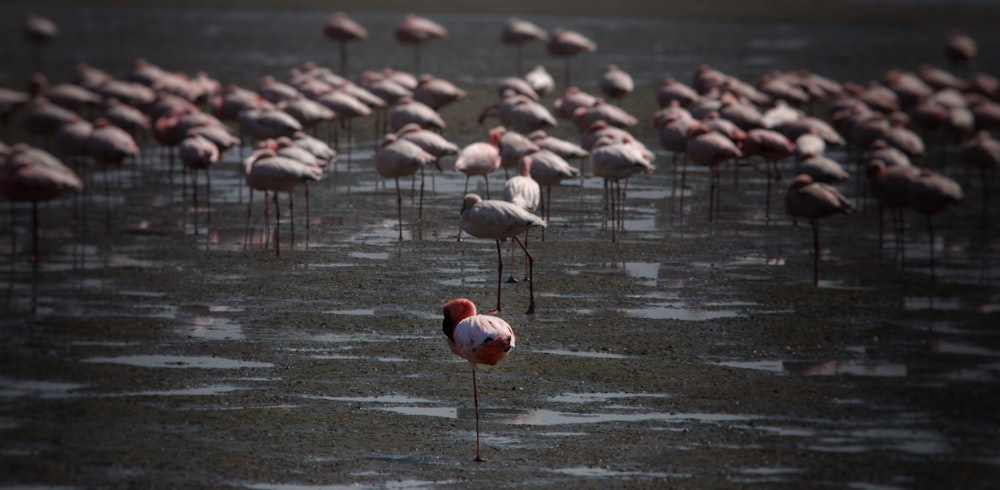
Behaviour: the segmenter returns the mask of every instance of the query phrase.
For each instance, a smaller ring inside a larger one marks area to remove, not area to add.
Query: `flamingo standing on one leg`
[[[501,241],[508,238],[513,239],[524,251],[528,259],[528,276],[530,300],[526,314],[533,314],[535,307],[533,281],[533,268],[534,258],[518,236],[529,228],[546,226],[545,221],[521,207],[506,201],[494,200],[483,200],[477,194],[465,194],[460,221],[461,229],[475,237],[495,240],[498,258],[497,312],[501,311],[502,272],[503,268],[502,260]]]
[[[0,193],[12,201],[27,201],[32,203],[32,252],[29,258],[30,263],[37,263],[39,255],[38,248],[38,202],[52,199],[67,191],[79,191],[83,189],[83,183],[73,171],[49,153],[22,143],[14,146],[0,169]]]
[[[935,281],[934,240],[934,231],[932,223],[932,216],[948,209],[953,205],[961,202],[964,198],[961,186],[953,180],[942,175],[936,174],[924,168],[918,177],[911,182],[909,187],[910,199],[910,206],[917,212],[926,216],[928,225],[931,279]]]
[[[577,32],[560,28],[556,28],[550,37],[547,46],[549,53],[554,55],[563,57],[565,61],[564,66],[564,86],[570,87],[570,59],[579,53],[586,52],[591,53],[596,51],[597,47],[595,43],[581,34]]]
[[[178,155],[183,165],[193,170],[192,175],[192,184],[194,208],[194,215],[197,216],[198,201],[197,170],[204,170],[206,175],[206,194],[207,222],[211,223],[211,181],[208,171],[209,167],[219,161],[220,155],[219,148],[209,139],[196,133],[192,130],[187,138],[182,140],[178,147]],[[194,223],[194,234],[198,235],[198,225],[196,217]]]
[[[786,194],[785,203],[788,214],[795,218],[805,218],[809,220],[813,230],[814,244],[814,285],[818,285],[818,273],[820,250],[818,224],[819,219],[838,213],[848,214],[854,211],[854,206],[835,188],[827,184],[816,182],[809,175],[799,174],[793,181]]]
[[[376,153],[376,163],[375,167],[378,174],[386,178],[391,178],[395,180],[397,199],[397,212],[399,236],[399,241],[403,240],[401,215],[402,197],[399,185],[399,177],[414,175],[418,171],[428,164],[435,163],[438,158],[424,150],[415,143],[405,139],[401,139],[395,134],[389,134],[383,140]]]
[[[360,40],[362,41],[367,40],[368,36],[367,30],[362,26],[349,17],[343,12],[335,12],[328,20],[324,27],[323,32],[326,37],[337,42],[340,47],[340,72],[346,76],[347,70],[347,43]]]
[[[442,328],[447,338],[446,342],[453,353],[469,361],[472,367],[476,421],[476,462],[482,462],[480,446],[479,401],[476,377],[476,364],[495,365],[507,355],[515,346],[516,338],[509,323],[499,317],[477,314],[476,307],[471,300],[464,298],[457,298],[446,303],[443,309],[444,318]]]
[[[507,21],[501,33],[501,40],[504,44],[516,46],[516,73],[522,73],[522,46],[527,43],[532,42],[543,42],[547,41],[548,37],[547,33],[540,27],[528,21],[514,17],[510,17]]]
[[[396,40],[401,43],[414,45],[415,61],[415,73],[421,72],[420,52],[420,48],[423,43],[436,39],[440,39],[447,36],[447,29],[433,21],[413,14],[408,14],[400,24],[396,27],[395,34]]]

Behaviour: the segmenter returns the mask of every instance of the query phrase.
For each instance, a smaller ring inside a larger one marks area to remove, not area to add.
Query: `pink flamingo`
[[[977,51],[977,43],[969,36],[958,30],[953,30],[950,34],[946,43],[945,50],[945,54],[953,64],[958,65],[967,63],[976,57]]]
[[[488,142],[475,142],[468,145],[459,152],[454,168],[465,174],[466,178],[465,188],[463,194],[468,192],[469,178],[474,175],[482,175],[485,180],[487,199],[490,197],[488,175],[501,167],[500,142],[503,134],[495,127],[488,133]]]
[[[634,89],[634,82],[630,74],[621,69],[616,65],[612,64],[608,65],[600,81],[600,86],[605,95],[615,99],[619,99],[631,93]]]
[[[393,178],[395,182],[397,198],[397,210],[399,241],[403,240],[401,215],[402,197],[399,185],[399,177],[403,177],[413,175],[427,165],[436,162],[437,158],[409,140],[401,139],[394,134],[386,135],[376,153],[376,162],[375,167],[378,174],[385,178]]]
[[[136,159],[139,155],[140,150],[131,134],[120,128],[111,124],[107,119],[99,118],[96,122],[87,142],[87,153],[99,164],[120,166],[126,158]],[[111,222],[111,211],[109,191],[109,179],[105,177],[104,182],[105,199],[107,201],[106,215],[107,220],[106,225],[110,230]]]
[[[278,192],[289,192],[289,207],[292,235],[292,242],[294,246],[294,223],[292,190],[301,183],[309,181],[319,181],[322,176],[322,169],[316,166],[307,165],[289,158],[278,156],[272,146],[264,145],[249,156],[244,162],[244,173],[247,184],[251,190],[251,196],[248,203],[247,224],[247,237],[249,233],[249,224],[251,215],[252,197],[252,189],[274,192],[273,198],[275,209],[276,219],[275,234],[276,256],[280,256],[280,209],[278,205]]]
[[[521,247],[528,259],[528,276],[530,301],[526,314],[533,314],[535,307],[533,280],[533,269],[534,257],[528,250],[526,245],[520,240],[519,235],[532,227],[546,227],[545,221],[522,207],[506,201],[496,200],[482,200],[480,196],[471,193],[464,196],[460,222],[460,229],[475,237],[495,240],[498,258],[497,312],[501,311],[502,277],[503,265],[502,261],[501,240],[512,239]]]
[[[39,255],[38,248],[38,202],[50,200],[68,191],[82,191],[83,183],[75,173],[55,157],[47,152],[22,143],[14,146],[0,170],[0,193],[12,201],[26,201],[32,203],[32,252],[28,259],[33,264],[37,263]]]
[[[544,29],[528,21],[515,17],[511,17],[506,22],[501,32],[501,40],[503,44],[516,46],[516,73],[522,73],[522,46],[531,42],[539,42],[543,43],[547,41],[548,36]]]
[[[610,137],[606,136],[597,141],[590,151],[590,168],[593,175],[604,179],[606,197],[610,186],[611,197],[610,204],[612,219],[612,242],[616,241],[615,229],[624,228],[624,204],[625,192],[621,186],[621,180],[627,181],[633,175],[640,172],[652,173],[654,167],[652,163],[653,157],[646,149],[632,142],[616,142]]]
[[[934,231],[932,223],[932,216],[942,212],[954,205],[963,201],[964,197],[961,186],[950,178],[934,173],[927,169],[923,169],[918,177],[910,183],[909,189],[910,199],[910,206],[918,213],[926,216],[930,238],[929,243],[930,258],[931,280],[935,281],[934,236]]]
[[[980,181],[983,188],[983,210],[985,214],[989,208],[990,189],[996,171],[1000,166],[1000,141],[994,139],[988,131],[982,130],[976,133],[975,137],[963,143],[960,150],[960,156],[966,164],[978,167],[980,171]]]
[[[25,41],[32,45],[34,55],[33,59],[36,71],[43,69],[43,62],[42,49],[59,36],[59,28],[52,20],[35,14],[29,13],[23,19],[21,27],[21,34]]]
[[[782,177],[778,165],[779,161],[793,154],[795,148],[793,143],[781,133],[772,130],[760,128],[755,128],[747,132],[741,150],[744,157],[759,156],[764,160],[767,167],[764,172],[767,177],[767,190],[765,219],[769,221],[770,213],[772,180],[780,181]]]
[[[497,126],[492,130],[501,134],[500,143],[501,167],[504,171],[505,177],[509,177],[508,169],[517,169],[521,158],[525,154],[537,151],[540,148],[526,136],[516,131],[509,131],[505,126]]]
[[[410,97],[401,97],[390,109],[388,115],[389,124],[391,131],[395,132],[400,130],[404,126],[411,123],[417,123],[421,128],[441,130],[445,129],[446,123],[438,112],[429,106]]]
[[[543,65],[536,65],[533,69],[529,71],[524,75],[524,79],[535,92],[541,97],[553,92],[555,87],[553,79]]]
[[[557,152],[546,149],[541,149],[525,156],[530,156],[531,160],[530,172],[531,176],[540,186],[544,186],[546,190],[545,195],[543,219],[549,221],[551,213],[551,186],[560,184],[563,180],[571,178],[581,178],[580,171],[571,165]],[[542,240],[545,241],[545,228],[542,232]],[[580,158],[584,158],[590,154],[586,153]]]
[[[595,43],[578,32],[560,28],[555,28],[550,37],[547,46],[548,52],[553,55],[563,57],[565,61],[564,64],[564,86],[570,87],[570,58],[580,53],[592,53],[596,51],[597,47]]]
[[[326,37],[338,43],[340,47],[340,72],[347,74],[347,65],[348,57],[346,45],[350,42],[367,40],[368,36],[367,30],[343,12],[335,12],[328,20],[323,29],[323,32]]]
[[[835,188],[829,185],[813,181],[809,175],[801,174],[795,178],[788,189],[785,199],[786,212],[794,218],[804,218],[809,220],[813,230],[814,246],[814,285],[818,286],[820,249],[818,223],[819,219],[838,213],[850,214],[854,210],[854,206]]]
[[[408,14],[400,24],[395,28],[395,37],[397,41],[401,43],[414,45],[415,61],[415,72],[421,72],[420,52],[420,48],[422,44],[435,39],[441,39],[447,36],[447,29],[433,21],[429,19],[412,14]]]
[[[713,210],[718,213],[719,187],[719,165],[728,159],[742,157],[742,152],[733,141],[722,134],[711,130],[705,123],[700,121],[693,124],[688,133],[688,138],[686,144],[686,154],[690,160],[696,164],[709,167],[711,173],[709,217],[710,222],[713,217]]]
[[[499,317],[477,314],[476,306],[470,299],[458,298],[444,304],[442,329],[446,337],[447,344],[453,353],[469,361],[472,368],[476,422],[476,462],[482,462],[480,446],[479,401],[476,377],[476,364],[495,365],[507,355],[515,346],[516,338],[509,323]]]
[[[505,182],[503,193],[504,200],[520,206],[533,214],[539,205],[541,197],[541,189],[539,183],[532,178],[531,172],[533,157],[529,155],[524,155],[519,160],[518,168],[519,173]],[[529,229],[524,231],[524,244],[527,245]],[[514,243],[511,242],[511,260],[513,264],[514,248]],[[508,282],[517,282],[512,271]]]
[[[220,153],[218,146],[207,138],[191,130],[188,137],[181,141],[178,147],[178,155],[183,165],[193,170],[192,175],[192,184],[195,216],[197,213],[198,204],[197,181],[197,170],[204,170],[206,175],[206,192],[207,222],[211,223],[211,206],[210,202],[211,192],[211,180],[208,171],[209,167],[219,161]],[[194,222],[194,235],[198,234],[197,220]]]
[[[867,165],[866,170],[872,195],[879,202],[879,248],[880,254],[884,243],[884,211],[888,208],[890,215],[890,220],[893,227],[896,254],[901,264],[905,267],[904,215],[902,210],[910,205],[910,184],[919,176],[920,170],[912,165],[888,165],[881,158],[871,158]]]
[[[527,134],[536,130],[557,126],[558,124],[555,118],[545,107],[527,96],[506,92],[505,96],[498,101],[486,105],[478,117],[479,124],[482,125],[485,119],[495,111],[501,125],[518,132]]]
[[[423,129],[416,123],[411,123],[402,127],[396,134],[399,138],[412,142],[435,157],[434,163],[438,171],[442,171],[440,164],[440,159],[445,156],[456,155],[459,151],[458,146],[434,131]],[[425,187],[424,168],[421,166],[420,173],[421,178],[420,197],[418,207],[418,220],[422,221],[422,201]]]
[[[561,97],[557,99],[553,102],[553,108],[555,112],[555,116],[561,119],[572,120],[576,111],[580,107],[589,107],[597,103],[598,98],[572,85],[566,89]]]
[[[423,74],[418,79],[418,85],[413,92],[413,99],[426,105],[434,110],[438,110],[443,107],[457,101],[463,101],[467,96],[467,92],[449,81],[444,79],[427,74]]]

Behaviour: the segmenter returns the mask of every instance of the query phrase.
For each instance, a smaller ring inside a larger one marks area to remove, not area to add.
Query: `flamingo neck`
[[[453,341],[454,330],[457,324],[463,320],[476,314],[476,308],[473,302],[465,298],[459,298],[450,301],[444,306],[443,311],[444,317],[442,325],[442,329],[448,339]]]

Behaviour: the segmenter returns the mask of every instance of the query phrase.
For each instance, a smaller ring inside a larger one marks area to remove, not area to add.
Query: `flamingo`
[[[459,151],[458,146],[437,133],[430,130],[422,129],[417,123],[411,123],[402,127],[396,134],[399,138],[407,140],[414,143],[422,149],[435,157],[434,163],[438,170],[441,172],[440,159],[445,156],[456,155]],[[422,220],[422,202],[425,184],[424,177],[424,169],[422,166],[420,170],[421,178],[420,198],[418,206],[418,220]]]
[[[22,36],[33,48],[35,70],[42,70],[43,64],[42,49],[59,36],[59,28],[52,20],[35,14],[29,13],[23,19],[21,29]]]
[[[948,37],[945,48],[945,54],[953,64],[958,65],[967,63],[976,57],[977,51],[977,45],[974,39],[958,30],[953,30]]]
[[[790,140],[780,133],[769,129],[757,128],[747,131],[741,150],[745,158],[756,155],[764,159],[767,167],[764,173],[767,175],[766,221],[770,216],[772,180],[780,181],[782,177],[778,166],[778,162],[794,153],[795,146]]]
[[[578,144],[549,135],[543,130],[538,130],[529,134],[528,138],[542,150],[548,150],[567,161],[576,159],[580,159],[580,169],[575,172],[575,176],[580,177],[582,183],[584,168],[584,162],[589,155],[588,151]],[[548,212],[548,205],[546,202],[546,212]]]
[[[552,102],[555,116],[561,119],[572,120],[578,107],[588,107],[594,105],[598,101],[597,97],[583,91],[577,87],[571,86],[566,89],[561,97]]]
[[[697,164],[709,167],[711,172],[709,222],[713,217],[713,210],[718,211],[719,164],[731,158],[737,158],[742,156],[742,152],[733,141],[722,134],[711,130],[704,122],[699,121],[694,123],[689,130],[686,145],[686,154],[690,160]]]
[[[96,108],[103,100],[102,96],[78,85],[69,83],[62,83],[51,85],[44,74],[37,72],[31,75],[28,85],[28,93],[33,98],[42,96],[53,103],[73,111],[79,111]]]
[[[425,74],[418,77],[418,84],[416,88],[413,92],[413,99],[426,105],[434,110],[438,110],[443,107],[454,102],[464,100],[467,96],[467,92],[449,81],[442,78],[431,76],[433,75]]]
[[[275,233],[276,256],[280,256],[280,209],[278,205],[278,192],[289,192],[289,205],[292,235],[292,241],[294,245],[294,223],[292,190],[300,183],[311,181],[319,181],[322,176],[322,169],[316,166],[307,165],[289,158],[278,156],[272,146],[264,145],[249,156],[244,162],[244,173],[247,184],[252,189],[274,192],[273,200],[275,205],[276,222]],[[252,196],[248,202],[247,223],[247,237],[249,234],[249,224],[251,212]]]
[[[441,130],[445,129],[446,123],[437,111],[424,103],[415,100],[411,97],[401,97],[393,106],[389,111],[388,116],[390,130],[396,132],[406,125],[412,123],[418,124],[421,128]]]
[[[550,54],[564,58],[564,85],[570,87],[570,59],[574,56],[580,53],[591,53],[596,52],[597,48],[595,43],[578,32],[561,28],[555,28],[547,44],[547,49]]]
[[[604,94],[611,98],[618,99],[623,98],[634,90],[634,82],[631,75],[614,64],[609,64],[600,80],[600,87]]]
[[[594,105],[586,107],[580,107],[576,109],[573,115],[573,121],[582,132],[596,121],[604,121],[609,125],[621,128],[626,128],[634,126],[638,124],[637,118],[620,107],[606,102],[598,98]]]
[[[814,246],[814,285],[818,286],[819,276],[818,272],[820,252],[818,223],[819,219],[838,213],[849,214],[854,211],[854,206],[835,188],[827,184],[816,182],[809,175],[800,174],[793,180],[786,193],[785,204],[787,213],[795,218],[804,218],[809,220],[813,230]]]
[[[536,151],[540,148],[527,137],[516,131],[509,131],[505,126],[499,126],[493,129],[501,134],[500,143],[501,166],[504,170],[506,178],[508,175],[508,169],[518,167],[521,157],[525,154]]]
[[[960,150],[960,156],[966,164],[978,167],[980,171],[980,180],[983,187],[983,205],[984,213],[988,210],[989,200],[989,193],[995,172],[1000,166],[1000,141],[994,139],[988,131],[982,130],[976,133],[975,137],[963,143]]]
[[[517,95],[522,95],[527,97],[536,102],[540,99],[540,95],[526,79],[518,77],[505,77],[497,83],[497,95],[502,98],[506,96],[506,92],[510,91]]]
[[[194,204],[194,212],[197,213],[198,202],[197,197],[197,170],[204,170],[206,175],[206,206],[208,210],[207,221],[211,223],[211,207],[210,203],[211,191],[211,182],[208,170],[212,165],[219,161],[220,155],[219,147],[212,141],[191,129],[189,135],[178,146],[178,155],[183,165],[193,170],[192,175],[193,180],[192,184]],[[194,233],[198,234],[197,220],[195,220]]]
[[[480,175],[484,177],[486,186],[487,199],[489,199],[489,186],[488,175],[501,167],[500,143],[503,134],[499,129],[495,128],[489,131],[487,142],[475,142],[468,145],[459,152],[455,165],[455,169],[460,171],[466,175],[464,194],[468,192],[469,178],[474,175]]]
[[[347,47],[348,42],[367,40],[368,36],[367,30],[343,12],[335,12],[328,20],[323,29],[323,34],[328,38],[338,43],[340,47],[340,69],[341,73],[347,73],[347,62],[348,60]]]
[[[625,193],[620,185],[621,179],[627,181],[631,176],[639,172],[653,173],[652,154],[637,144],[629,142],[617,142],[608,136],[604,136],[595,143],[590,152],[590,162],[591,174],[604,179],[605,191],[609,190],[609,183],[612,187],[611,192],[612,232],[612,242],[616,241],[615,229],[624,227],[624,201]]]
[[[482,125],[484,120],[495,111],[501,124],[515,131],[527,134],[536,130],[557,126],[558,124],[554,116],[542,105],[527,96],[507,91],[500,101],[487,104],[478,117],[478,121]]]
[[[516,69],[517,73],[521,73],[522,69],[522,46],[531,42],[546,42],[548,38],[546,31],[533,23],[516,17],[511,17],[506,22],[500,36],[503,44],[516,46]]]
[[[547,149],[541,149],[530,154],[532,161],[530,169],[531,177],[541,186],[545,186],[546,194],[544,205],[544,219],[548,222],[551,212],[551,186],[560,184],[564,179],[581,177],[580,171],[571,165],[557,152]],[[581,158],[585,158],[590,153],[584,153]],[[544,242],[545,234],[543,228],[542,238]]]
[[[471,300],[464,298],[456,298],[444,304],[442,329],[445,335],[447,344],[453,353],[469,361],[472,369],[476,423],[476,462],[482,462],[480,447],[479,401],[476,377],[476,364],[495,365],[507,355],[515,346],[516,339],[512,329],[508,322],[496,316],[477,314],[476,306]]]
[[[541,191],[539,183],[532,178],[531,173],[533,158],[529,155],[524,155],[519,160],[518,166],[519,174],[509,179],[505,183],[503,192],[504,200],[520,206],[533,214],[539,205],[541,197]],[[527,246],[529,229],[524,231],[524,242]],[[515,243],[511,242],[511,260],[513,263],[514,247]],[[517,282],[512,271],[508,282]]]
[[[471,193],[464,196],[460,220],[461,230],[475,237],[495,240],[498,257],[497,313],[501,311],[502,277],[503,268],[501,246],[501,241],[508,238],[513,240],[521,247],[528,259],[528,276],[530,301],[526,314],[533,314],[535,309],[533,275],[534,257],[528,250],[526,245],[520,240],[519,235],[532,227],[547,227],[546,222],[539,217],[519,206],[506,201],[496,200],[483,200],[479,195]]]
[[[401,139],[395,134],[386,135],[376,153],[376,170],[379,175],[385,178],[391,178],[395,180],[397,199],[397,209],[399,240],[403,240],[401,215],[402,197],[399,185],[399,177],[414,175],[419,170],[428,164],[436,162],[436,157],[409,140]]]
[[[447,29],[432,20],[412,14],[408,14],[404,19],[396,28],[394,33],[396,40],[401,43],[414,45],[415,63],[415,72],[421,72],[420,51],[421,45],[426,42],[437,39],[441,39],[447,36]]]
[[[942,212],[954,205],[963,201],[964,197],[961,186],[953,180],[945,176],[934,173],[927,169],[923,169],[917,177],[909,184],[910,206],[918,213],[926,216],[930,238],[929,241],[931,281],[935,281],[934,238],[934,231],[932,221],[932,216]]]
[[[36,264],[39,258],[38,245],[38,202],[51,200],[68,191],[82,191],[83,183],[77,175],[54,156],[43,150],[20,143],[11,148],[5,162],[0,168],[0,193],[12,201],[26,201],[32,203],[32,252],[28,259],[31,263]]]
[[[911,165],[887,165],[884,159],[876,158],[871,158],[868,163],[866,169],[872,194],[879,203],[879,246],[880,254],[883,247],[883,220],[884,210],[888,209],[890,213],[890,220],[893,226],[896,253],[901,264],[905,265],[905,243],[903,238],[904,224],[904,216],[901,209],[910,206],[910,197],[909,190],[911,182],[919,176],[920,170]]]
[[[119,165],[127,158],[137,158],[140,152],[139,148],[131,134],[120,128],[111,124],[108,120],[100,118],[94,123],[94,128],[88,138],[87,145],[87,153],[98,163],[106,165]],[[109,179],[105,177],[104,182],[105,199],[108,201],[106,211],[106,227],[110,230],[111,222],[111,210],[109,192]]]
[[[662,108],[669,106],[671,102],[676,100],[680,106],[685,107],[689,106],[695,102],[699,97],[698,92],[689,86],[679,81],[672,77],[666,77],[663,81],[657,92],[657,100],[658,106]]]
[[[543,65],[536,65],[533,69],[529,71],[524,75],[524,79],[535,92],[537,94],[541,97],[547,95],[553,91],[555,87],[553,79]]]

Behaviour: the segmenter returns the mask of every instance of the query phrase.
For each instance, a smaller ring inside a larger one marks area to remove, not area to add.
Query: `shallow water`
[[[518,347],[499,366],[478,373],[484,465],[472,465],[476,423],[467,364],[450,354],[440,332],[439,307],[451,297],[468,296],[486,310],[496,302],[496,247],[486,240],[455,241],[464,177],[451,170],[428,172],[420,224],[412,182],[404,181],[403,242],[397,240],[394,187],[373,173],[372,121],[355,121],[356,147],[311,192],[308,232],[302,191],[295,192],[294,243],[284,195],[279,259],[255,195],[253,241],[244,249],[247,193],[242,190],[235,152],[212,170],[212,203],[195,206],[178,175],[170,176],[159,148],[145,140],[141,161],[119,170],[88,167],[86,196],[60,199],[41,206],[41,263],[28,264],[30,214],[24,205],[1,217],[0,259],[0,486],[245,488],[389,488],[625,485],[897,488],[918,487],[988,487],[1000,480],[1000,451],[995,444],[1000,360],[997,205],[984,218],[980,182],[967,182],[967,202],[935,218],[935,281],[931,281],[926,223],[909,216],[905,270],[894,263],[890,237],[881,251],[874,208],[822,222],[821,284],[812,287],[811,231],[793,226],[780,207],[784,182],[773,190],[771,219],[764,217],[765,180],[752,170],[724,169],[720,218],[707,222],[707,172],[691,168],[680,207],[668,154],[657,153],[657,172],[629,181],[625,226],[612,243],[598,178],[554,187],[551,225],[544,240],[532,234],[538,312],[527,317],[527,283],[503,284],[504,313],[518,334]],[[648,123],[661,77],[688,79],[701,62],[751,81],[770,70],[806,67],[836,79],[864,82],[894,66],[945,65],[940,48],[950,26],[828,23],[802,24],[524,15],[545,28],[563,26],[584,32],[599,44],[599,52],[572,60],[573,80],[592,94],[604,65],[613,62],[632,74],[639,88],[620,104],[643,121],[633,132],[652,149],[658,144]],[[327,11],[48,6],[37,10],[58,22],[63,36],[44,56],[52,80],[68,80],[77,61],[122,75],[139,56],[186,74],[202,70],[224,82],[252,87],[261,75],[281,76],[306,60],[337,67],[336,48],[319,35]],[[513,52],[495,40],[506,15],[455,13],[430,16],[450,28],[448,39],[425,46],[422,68],[469,89],[469,100],[444,109],[447,137],[462,145],[485,137],[474,116],[495,96],[494,82],[513,73]],[[402,13],[357,12],[373,38],[351,47],[350,70],[413,67],[412,51],[396,45],[389,35]],[[0,85],[18,86],[31,67],[14,29],[7,29],[0,54],[12,62],[0,70]],[[969,28],[981,44],[977,70],[998,67],[1000,37],[986,29]],[[962,178],[952,147],[932,150],[925,164]],[[536,46],[525,49],[525,66],[543,62],[559,83],[563,66]],[[23,137],[15,124],[0,127],[3,142]],[[26,9],[3,5],[0,18],[19,19]],[[489,192],[500,196],[503,176],[490,178]],[[565,124],[552,133],[573,140],[576,130]],[[521,254],[503,273],[522,271]],[[469,187],[485,195],[482,179]],[[853,181],[842,190],[855,199]]]

